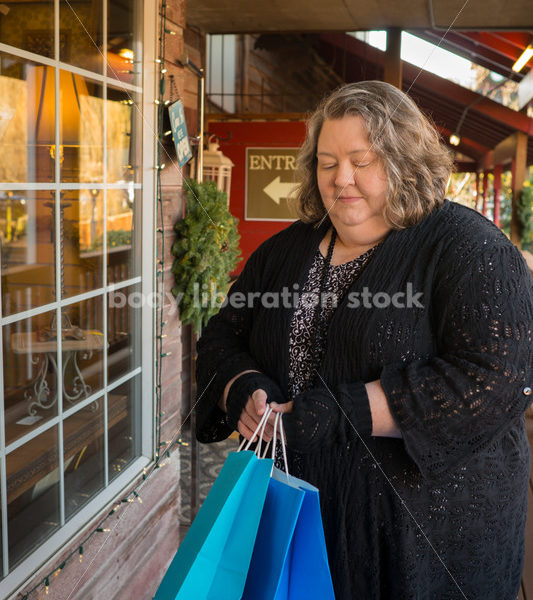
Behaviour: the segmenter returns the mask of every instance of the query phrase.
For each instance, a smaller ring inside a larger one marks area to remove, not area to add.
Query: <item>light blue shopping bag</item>
[[[239,600],[242,596],[274,461],[270,459],[258,459],[252,451],[231,452],[168,569],[153,600]]]
[[[320,510],[318,489],[304,481],[288,475],[275,468],[270,481],[242,600],[307,600],[312,599],[335,600],[327,554]]]

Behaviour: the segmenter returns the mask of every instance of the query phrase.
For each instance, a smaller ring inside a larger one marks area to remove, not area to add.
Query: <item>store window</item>
[[[144,373],[140,366],[141,340],[152,332],[141,331],[141,311],[150,309],[138,300],[144,282],[141,268],[142,128],[142,2],[107,0],[56,2],[4,2],[0,14],[0,239],[1,270],[0,299],[1,340],[0,427],[0,579],[11,580],[55,533],[78,530],[84,523],[76,520],[81,511],[123,478],[141,454],[141,390]]]

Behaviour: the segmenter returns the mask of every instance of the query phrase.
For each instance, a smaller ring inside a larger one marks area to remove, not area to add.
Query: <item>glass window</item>
[[[140,405],[133,400],[140,395],[140,377],[136,376],[108,393],[108,429],[109,449],[108,453],[109,467],[109,479],[111,480],[118,476],[122,470],[126,468],[130,462],[140,454]]]
[[[50,58],[54,58],[54,0],[43,0],[39,2],[6,2],[1,4],[4,8],[0,14],[0,40],[4,43],[17,48]]]
[[[54,260],[55,244],[53,216],[55,192],[51,190],[0,190],[0,222],[1,290],[2,314],[6,316],[53,302],[55,298],[55,264]]]
[[[83,0],[74,3],[59,0],[59,29],[54,32],[53,1],[0,4],[0,39],[10,47],[0,54],[0,338],[2,353],[0,360],[0,429],[0,489],[7,502],[7,530],[0,538],[0,557],[7,557],[8,572],[0,571],[0,587],[21,580],[35,568],[35,556],[24,562],[58,531],[66,536],[86,525],[78,512],[112,483],[121,488],[121,475],[141,453],[141,385],[145,371],[140,369],[142,311],[154,308],[141,295],[142,114],[137,107],[142,104],[141,81],[142,52],[140,20],[142,2]],[[54,38],[59,41],[59,56],[54,56]],[[32,61],[21,55],[33,51]]]
[[[65,41],[60,48],[60,60],[75,66],[100,73],[102,72],[103,58],[103,44],[102,0],[79,0],[75,2],[60,0],[60,36]]]
[[[67,519],[77,512],[103,488],[105,484],[104,414],[104,399],[100,398],[65,420],[63,425],[64,451],[65,510]]]
[[[140,365],[140,311],[144,301],[139,286],[129,286],[108,293],[108,345],[107,349],[108,381],[110,383],[123,376]]]
[[[103,154],[103,135],[104,129],[103,106],[103,87],[99,84],[74,73],[60,70],[60,134],[59,159],[61,167],[61,182],[89,182],[102,183],[104,175]]]
[[[8,517],[8,539],[9,565],[11,569],[55,531],[60,527],[59,490],[59,457],[58,430],[56,425],[6,455],[6,474]]]
[[[56,311],[49,311],[28,319],[20,320],[4,325],[2,329],[3,351],[3,382],[6,444],[8,444],[22,436],[27,434],[57,415],[58,406],[57,401],[57,341],[53,339],[56,329]]]
[[[0,136],[2,152],[2,159],[0,163],[0,181],[7,183],[39,182],[48,183],[54,181],[55,155],[55,67],[39,65],[33,62],[4,53],[0,53]]]
[[[142,47],[140,38],[135,38],[133,33],[137,28],[136,24],[140,18],[142,3],[138,0],[127,2],[120,0],[108,0],[107,68],[108,76],[130,84],[140,85],[141,67],[141,58]]]

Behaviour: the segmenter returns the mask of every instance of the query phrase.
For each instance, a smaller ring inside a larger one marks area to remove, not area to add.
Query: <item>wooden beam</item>
[[[392,28],[387,30],[387,42],[386,53],[384,57],[384,81],[391,84],[400,89],[402,89],[402,71],[401,48],[401,36],[402,30],[398,28]]]
[[[476,102],[469,110],[491,118],[507,126],[526,133],[533,130],[533,119],[522,113],[513,110],[470,90],[439,76],[414,66],[404,61],[403,66],[403,74],[405,81],[413,84],[413,93],[419,85],[432,93],[438,95],[451,103],[469,106]],[[325,33],[320,36],[321,40],[344,51],[345,46],[347,52],[366,62],[372,62],[379,66],[384,66],[385,53],[374,48],[370,48],[364,42],[351,37],[346,40],[344,34],[332,33]]]
[[[527,170],[527,144],[528,136],[522,132],[517,132],[517,141],[515,155],[513,162],[512,177],[512,206],[511,229],[511,241],[520,248],[521,246],[521,226],[518,214],[518,206]]]
[[[499,164],[511,163],[515,156],[517,144],[517,133],[515,132],[500,142],[494,149],[491,156],[492,161],[491,168],[492,168]]]

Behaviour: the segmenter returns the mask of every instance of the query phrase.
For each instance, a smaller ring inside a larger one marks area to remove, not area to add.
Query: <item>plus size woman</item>
[[[310,119],[306,139],[299,156],[301,183],[297,197],[300,219],[262,244],[250,257],[219,313],[210,320],[198,343],[197,438],[202,442],[218,442],[236,430],[249,439],[269,402],[276,412],[283,412],[292,472],[318,487],[330,564],[337,600],[420,599],[516,600],[522,571],[530,455],[523,414],[533,398],[533,283],[520,253],[496,226],[476,212],[443,198],[452,164],[433,127],[404,93],[381,81],[344,85],[326,98]]]

